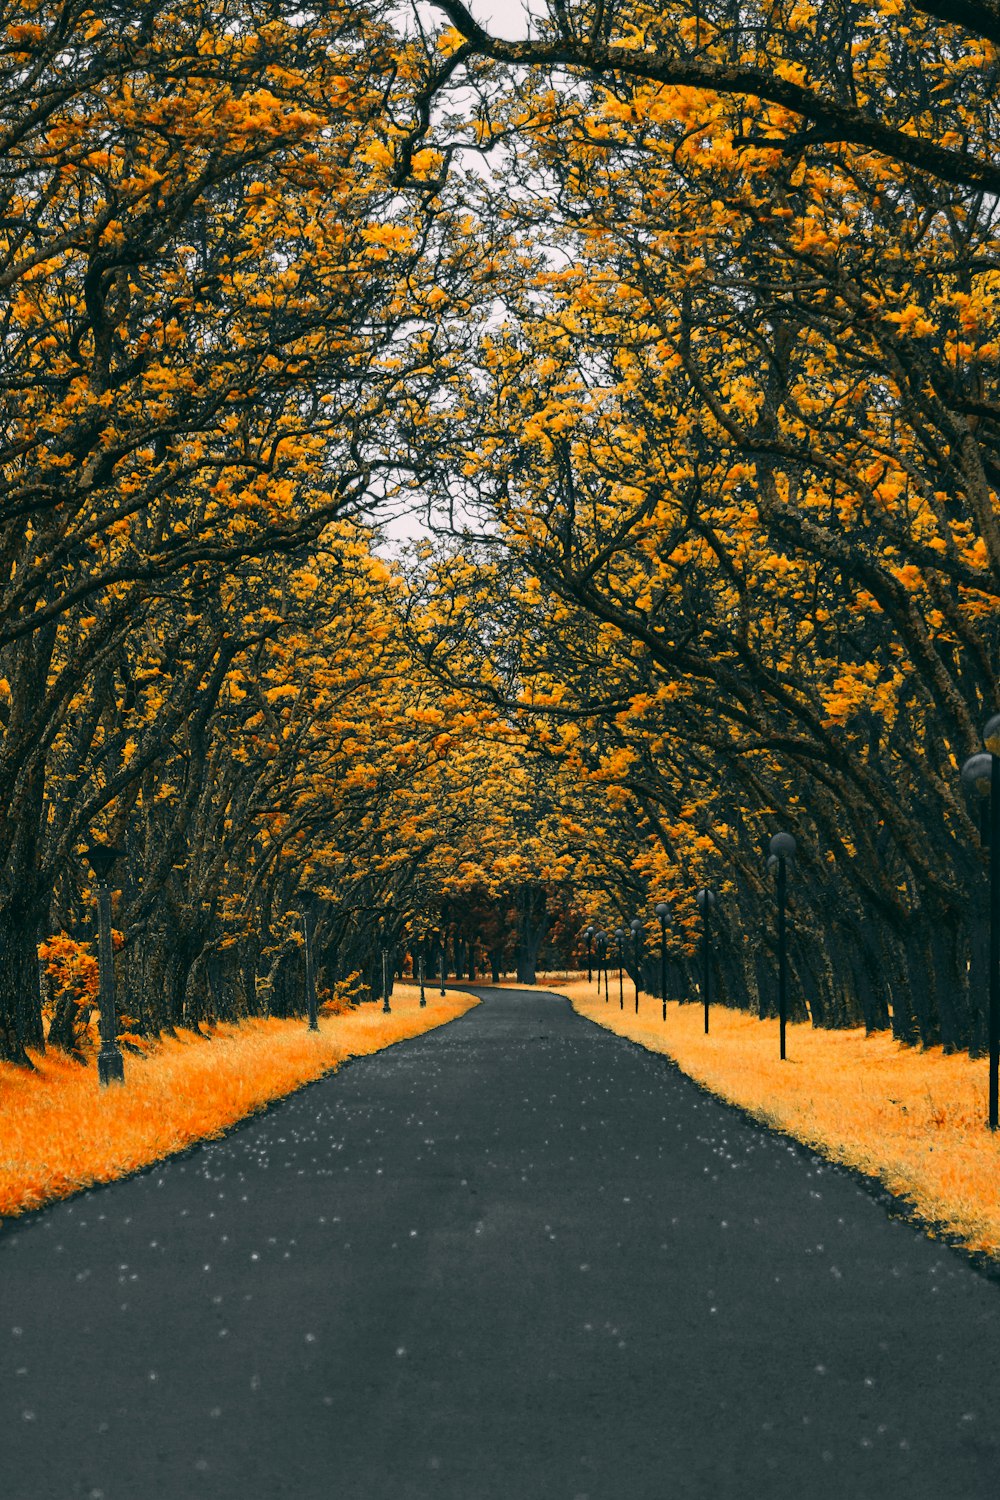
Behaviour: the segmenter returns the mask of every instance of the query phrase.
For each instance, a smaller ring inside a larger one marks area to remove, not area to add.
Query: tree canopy
[[[45,1039],[78,1048],[89,1023],[90,839],[125,849],[115,876],[127,1023],[140,1031],[301,1004],[301,891],[316,891],[321,981],[329,993],[364,994],[378,983],[375,954],[505,968],[581,960],[580,929],[643,917],[650,984],[655,901],[671,903],[671,985],[693,994],[698,886],[718,889],[718,991],[730,1004],[772,1009],[773,897],[763,852],[778,827],[796,834],[793,965],[797,1011],[819,1024],[889,1026],[903,1039],[981,1049],[986,931],[979,815],[958,781],[997,695],[1000,430],[997,11],[992,2],[672,5],[554,1],[523,42],[498,40],[457,0],[407,12],[382,0],[106,6],[39,0],[0,13],[4,435],[2,441],[0,1056],[21,1060]],[[425,516],[425,540],[391,551],[382,519],[407,507]]]

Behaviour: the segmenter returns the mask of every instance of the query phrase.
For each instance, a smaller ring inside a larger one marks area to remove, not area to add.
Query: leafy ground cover
[[[670,1056],[687,1075],[766,1124],[788,1133],[830,1159],[865,1173],[908,1202],[933,1234],[939,1228],[971,1250],[1000,1260],[1000,1136],[987,1131],[987,1063],[962,1053],[945,1054],[940,1047],[920,1049],[901,1045],[888,1033],[865,1034],[864,1029],[835,1031],[789,1024],[786,1062],[778,1058],[778,1022],[718,1006],[711,1010],[709,1036],[704,1035],[704,1014],[700,1004],[669,1004],[665,1024],[660,1001],[644,994],[636,1016],[632,986],[627,983],[621,1010],[613,975],[610,1002],[583,978],[557,985],[579,1014],[647,1048]]]
[[[97,1088],[95,1063],[84,1066],[55,1051],[33,1055],[34,1071],[0,1063],[0,1216],[14,1216],[91,1185],[116,1179],[206,1139],[216,1137],[240,1120],[354,1057],[366,1055],[455,1019],[478,1002],[472,995],[428,992],[426,1008],[419,1008],[419,992],[414,986],[396,986],[390,1015],[371,1004],[343,1014],[321,1016],[319,1033],[310,1032],[302,1020],[265,1019],[212,1026],[204,1036],[185,1030],[150,1045],[147,1054],[126,1056],[126,1087]]]

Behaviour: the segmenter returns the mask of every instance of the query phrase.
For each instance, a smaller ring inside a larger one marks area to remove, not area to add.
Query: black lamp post
[[[978,799],[979,823],[979,831],[981,846],[985,849],[991,848],[991,821],[992,763],[994,758],[991,754],[983,752],[972,756],[961,767],[961,779],[964,789]]]
[[[584,935],[587,941],[587,952],[588,984],[592,982],[592,941],[595,935],[595,928],[590,924],[585,930]]]
[[[635,987],[635,1013],[638,1014],[639,1006],[641,955],[641,948],[643,925],[640,919],[636,917],[630,922],[630,930],[633,937],[635,966],[636,964]]]
[[[422,935],[419,940],[418,951],[418,958],[419,1004],[420,1008],[426,1007],[425,982],[425,954],[426,938]]]
[[[667,999],[667,945],[666,930],[669,917],[669,908],[666,902],[659,902],[653,907],[660,924],[660,977],[662,1004],[662,1020],[666,1021]]]
[[[99,951],[99,1028],[101,1043],[97,1060],[99,1084],[105,1086],[112,1082],[124,1083],[124,1061],[116,1040],[117,1032],[111,902],[110,874],[114,864],[124,851],[118,847],[102,844],[90,844],[85,853],[98,883]]]
[[[315,911],[317,899],[314,891],[302,888],[298,893],[302,927],[306,998],[308,1018],[308,1030],[318,1030],[318,1014],[314,967],[313,946]]]
[[[795,856],[796,842],[793,836],[786,832],[779,832],[770,839],[768,866],[776,871],[778,960],[779,1036],[779,1053],[781,1061],[786,1059],[787,990],[787,944],[786,921],[787,887],[787,860]]]
[[[1000,1056],[1000,715],[995,715],[985,724],[984,739],[988,753],[975,755],[964,763],[961,773],[963,784],[988,801],[981,824],[981,834],[989,834],[983,841],[989,845],[989,912],[990,916],[988,1045],[989,1049],[989,1083],[988,1122],[990,1130],[997,1130],[1000,1111]]]
[[[626,935],[625,930],[620,926],[615,929],[614,936],[618,947],[619,989],[620,1009],[623,1010],[623,977],[624,943]]]
[[[443,997],[446,993],[446,934],[442,927],[439,937],[440,937],[440,993]]]
[[[703,991],[704,1013],[704,1031],[707,1036],[709,1032],[710,980],[710,917],[716,903],[715,892],[708,888],[701,888],[697,893],[696,900],[703,917]]]
[[[381,953],[382,987],[383,999],[382,1012],[386,1014],[391,1013],[389,975],[389,956],[385,918],[380,916],[379,921],[380,949]]]
[[[601,970],[604,969],[605,985],[605,1001],[608,1002],[608,990],[606,957],[607,935],[602,929],[595,933],[594,939],[596,952],[598,975],[598,999],[600,992]]]

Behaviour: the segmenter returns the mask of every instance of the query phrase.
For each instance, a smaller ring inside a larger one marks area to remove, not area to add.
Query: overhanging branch
[[[1000,194],[1000,163],[964,151],[947,148],[932,140],[896,129],[862,110],[825,97],[804,86],[762,69],[639,51],[594,41],[562,38],[555,42],[532,40],[509,41],[491,36],[473,17],[461,0],[432,0],[476,53],[511,65],[568,67],[598,77],[609,74],[728,95],[747,95],[784,107],[817,126],[824,141],[858,145],[955,185]],[[1000,9],[994,0],[930,0],[921,8],[945,20],[945,12],[960,11],[997,17],[992,23],[1000,36]],[[981,35],[993,35],[980,27]]]

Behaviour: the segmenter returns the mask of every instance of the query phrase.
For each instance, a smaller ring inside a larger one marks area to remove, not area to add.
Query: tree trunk
[[[37,921],[25,898],[16,896],[0,910],[0,1060],[31,1066],[26,1048],[44,1049],[44,1030],[42,1021],[37,950]]]
[[[246,936],[238,946],[238,961],[243,990],[244,1000],[248,1014],[257,1017],[266,1014],[258,988],[257,977],[260,964],[259,944],[255,936]]]
[[[520,984],[535,984],[539,950],[550,921],[545,890],[537,886],[526,886],[519,889],[517,904],[517,945],[516,949],[517,979]]]
[[[914,1000],[911,992],[903,942],[894,934],[886,933],[882,939],[885,953],[885,972],[889,983],[892,1006],[891,1018],[893,1034],[899,1040],[911,1045],[920,1039],[914,1012]]]
[[[964,975],[960,974],[960,954],[964,955],[964,946],[961,942],[959,932],[954,922],[942,915],[930,921],[927,936],[932,964],[932,982],[935,1007],[939,1020],[941,1044],[948,1053],[968,1049],[970,1034],[969,1016],[966,1005]]]
[[[935,988],[934,963],[925,913],[914,918],[904,942],[906,974],[920,1041],[925,1046],[938,1045],[941,1040],[940,1019]]]
[[[969,1018],[969,1050],[972,1057],[985,1056],[988,1046],[989,947],[990,930],[988,918],[977,914],[968,921],[968,949],[966,983]]]
[[[174,1026],[192,1025],[192,1018],[188,1013],[188,985],[192,970],[201,948],[200,940],[188,934],[175,934],[167,948],[165,977],[167,998],[171,1020]]]
[[[757,948],[754,964],[758,1000],[758,1016],[761,1020],[774,1017],[777,1013],[777,982],[775,966],[770,951],[762,945]]]
[[[866,919],[856,930],[856,941],[853,956],[856,987],[866,1028],[869,1032],[890,1029],[892,1025],[889,978],[887,968],[887,949],[878,926],[870,919]]]

